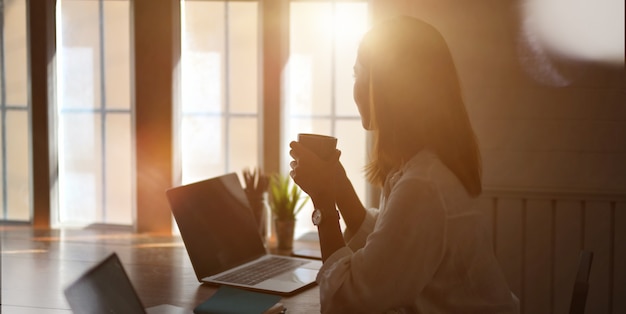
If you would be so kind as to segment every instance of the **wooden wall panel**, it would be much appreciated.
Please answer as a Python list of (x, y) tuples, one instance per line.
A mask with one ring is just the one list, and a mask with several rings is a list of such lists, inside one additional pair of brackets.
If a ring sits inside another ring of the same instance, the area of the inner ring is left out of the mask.
[(617, 202), (617, 203), (613, 212), (613, 224), (612, 229), (614, 233), (612, 251), (613, 249), (613, 266), (612, 289), (612, 313), (626, 313), (626, 202)]
[(528, 200), (526, 204), (525, 229), (525, 241), (523, 293), (524, 297), (521, 301), (523, 311), (526, 313), (549, 313), (552, 307), (553, 295), (553, 283), (552, 279), (553, 265), (553, 218), (552, 201), (548, 200)]
[(556, 202), (555, 222), (554, 273), (554, 296), (553, 313), (558, 314), (568, 313), (576, 274), (578, 266), (578, 260), (582, 244), (582, 223), (583, 219), (581, 202), (567, 200)]
[(493, 236), (494, 250), (512, 290), (520, 299), (522, 313), (568, 313), (581, 250), (586, 249), (595, 252), (590, 275), (590, 285), (586, 308), (586, 313), (626, 313), (626, 203), (623, 195), (581, 195), (570, 193), (522, 193), (518, 191), (490, 191), (481, 198), (479, 204), (480, 210), (486, 215), (489, 231)]
[(610, 202), (602, 201), (591, 201), (585, 203), (584, 210), (584, 248), (594, 253), (589, 281), (589, 289), (586, 307), (586, 313), (609, 313), (610, 297), (610, 280), (612, 273), (610, 258), (611, 252), (611, 206)]
[(523, 298), (522, 284), (523, 272), (522, 266), (523, 230), (523, 202), (519, 199), (498, 199), (497, 204), (497, 212), (495, 216), (495, 221), (496, 225), (495, 232), (495, 249), (496, 255), (501, 265), (502, 269), (512, 291), (522, 300)]

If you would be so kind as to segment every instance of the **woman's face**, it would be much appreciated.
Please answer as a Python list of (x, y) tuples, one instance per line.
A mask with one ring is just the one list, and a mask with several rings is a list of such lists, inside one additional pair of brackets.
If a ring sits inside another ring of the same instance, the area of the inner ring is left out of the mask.
[(361, 118), (363, 128), (367, 130), (371, 130), (371, 117), (370, 112), (369, 89), (369, 72), (357, 61), (354, 66), (354, 77), (355, 79), (353, 89), (353, 95), (354, 99), (359, 111)]

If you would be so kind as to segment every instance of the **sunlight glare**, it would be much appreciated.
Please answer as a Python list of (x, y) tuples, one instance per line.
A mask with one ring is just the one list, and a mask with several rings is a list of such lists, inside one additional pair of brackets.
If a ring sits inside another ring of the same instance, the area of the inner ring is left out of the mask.
[(601, 62), (612, 64), (624, 64), (624, 49), (625, 43), (624, 20), (624, 0), (583, 0), (579, 1), (561, 0), (525, 0), (522, 13), (527, 34), (533, 36), (547, 49), (553, 52), (569, 58), (583, 60)]
[(334, 38), (335, 42), (349, 41), (351, 42), (360, 40), (360, 39), (367, 29), (368, 22), (367, 17), (367, 6), (358, 6), (348, 3), (336, 3), (334, 9), (327, 7), (319, 7), (309, 13), (313, 15), (317, 25), (317, 29), (323, 34), (329, 38)]
[(337, 4), (334, 19), (334, 28), (335, 40), (340, 41), (344, 41), (346, 40), (351, 41), (360, 40), (367, 29), (367, 7), (364, 6), (360, 7), (351, 6), (344, 4)]

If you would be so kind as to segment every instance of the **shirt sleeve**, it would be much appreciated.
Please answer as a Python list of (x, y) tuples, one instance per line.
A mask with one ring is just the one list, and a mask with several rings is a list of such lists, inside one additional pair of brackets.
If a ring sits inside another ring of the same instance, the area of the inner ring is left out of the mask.
[(355, 251), (365, 246), (366, 240), (369, 235), (374, 229), (375, 224), (378, 214), (378, 209), (374, 208), (366, 209), (366, 215), (358, 230), (354, 234), (350, 229), (346, 229), (344, 233), (344, 239), (347, 244), (349, 248)]
[(326, 260), (318, 275), (322, 313), (380, 313), (413, 303), (418, 295), (433, 276), (442, 258), (445, 243), (446, 215), (440, 195), (435, 186), (427, 181), (414, 178), (402, 178), (392, 189), (385, 206), (378, 215), (377, 219), (372, 220), (373, 228), (363, 245), (359, 247), (360, 229), (350, 240), (349, 246), (337, 251)]

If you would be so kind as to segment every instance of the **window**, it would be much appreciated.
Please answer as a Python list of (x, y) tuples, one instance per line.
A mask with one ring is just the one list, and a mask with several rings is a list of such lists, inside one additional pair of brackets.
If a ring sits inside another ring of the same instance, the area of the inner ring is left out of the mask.
[(56, 216), (56, 223), (64, 225), (99, 223), (122, 224), (132, 225), (133, 196), (132, 173), (132, 124), (130, 66), (130, 11), (129, 1), (103, 1), (59, 0), (57, 6), (57, 106), (59, 178), (59, 212)]
[(182, 183), (188, 183), (231, 172), (241, 173), (242, 168), (258, 166), (259, 157), (258, 78), (259, 60), (258, 23), (258, 2), (196, 1), (184, 1), (182, 5), (181, 81), (182, 99), (180, 129), (181, 127)]
[[(258, 106), (258, 11), (257, 2), (185, 1), (182, 8), (182, 98), (181, 139), (183, 184), (230, 172), (240, 172), (245, 167), (258, 166), (260, 140)], [(363, 178), (362, 169), (365, 163), (365, 136), (356, 107), (352, 99), (353, 66), (359, 39), (366, 29), (368, 22), (367, 2), (322, 2), (292, 2), (290, 8), (290, 57), (285, 79), (284, 123), (286, 132), (283, 136), (283, 172), (288, 172), (288, 142), (296, 138), (298, 132), (312, 132), (335, 135), (342, 139), (338, 145), (344, 152), (343, 159), (350, 177)], [(309, 211), (304, 210), (298, 220), (297, 236), (311, 229), (308, 217)], [(365, 180), (355, 180), (355, 188), (363, 198), (365, 191)], [(265, 119), (262, 123), (281, 123)]]
[(0, 151), (0, 170), (2, 174), (0, 184), (0, 220), (23, 221), (29, 221), (31, 216), (31, 177), (30, 156), (31, 152), (30, 141), (30, 110), (28, 104), (27, 60), (26, 0), (0, 0)]
[[(262, 125), (283, 124), (281, 171), (288, 170), (288, 142), (301, 132), (332, 134), (340, 138), (339, 148), (343, 150), (342, 160), (361, 197), (366, 193), (362, 170), (365, 161), (365, 135), (352, 96), (352, 68), (359, 39), (368, 23), (367, 1), (290, 1), (290, 54), (288, 66), (283, 74), (283, 121), (261, 115), (261, 72), (260, 1), (181, 1), (180, 107), (175, 108), (177, 143), (182, 165), (182, 182), (187, 183), (229, 172), (241, 173), (244, 168), (258, 166), (267, 153), (262, 151), (263, 138), (278, 138), (278, 134), (262, 134)], [(130, 0), (58, 0), (56, 11), (56, 84), (54, 116), (58, 158), (58, 213), (52, 213), (53, 226), (98, 224), (99, 223), (132, 225), (135, 205), (133, 124), (135, 119), (131, 96)], [(2, 155), (2, 219), (29, 219), (30, 196), (22, 197), (26, 215), (17, 216), (11, 211), (20, 207), (6, 204), (17, 201), (14, 190), (29, 194), (28, 129), (29, 113), (27, 102), (25, 0), (14, 0), (11, 8), (3, 7), (2, 58)], [(9, 24), (9, 17), (22, 17), (22, 22)], [(19, 128), (15, 136), (7, 136), (7, 129)], [(299, 221), (305, 226), (309, 225), (307, 217)], [(19, 74), (6, 77), (9, 70)]]

